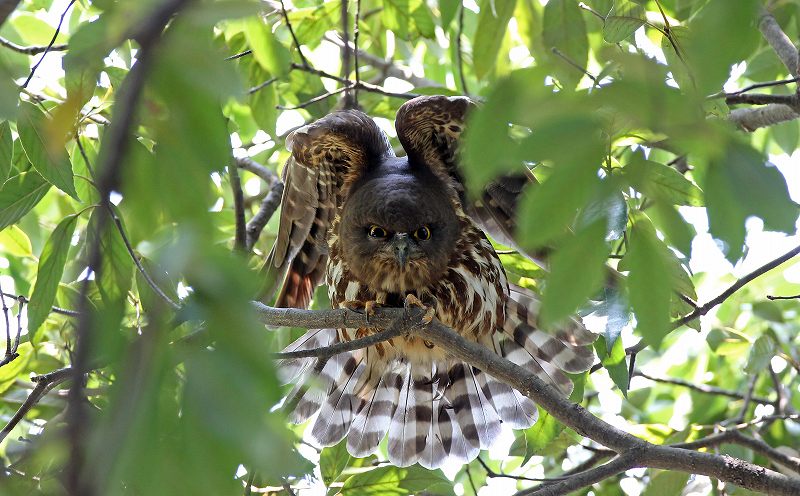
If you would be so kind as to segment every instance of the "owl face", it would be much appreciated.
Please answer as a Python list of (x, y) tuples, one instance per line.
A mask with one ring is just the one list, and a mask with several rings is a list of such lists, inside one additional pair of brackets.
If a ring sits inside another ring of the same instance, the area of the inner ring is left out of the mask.
[(451, 202), (442, 184), (433, 176), (415, 174), (407, 168), (390, 168), (374, 175), (355, 185), (343, 208), (340, 235), (343, 257), (353, 274), (362, 282), (385, 291), (401, 293), (420, 289), (434, 282), (444, 274), (460, 231), (459, 223)]

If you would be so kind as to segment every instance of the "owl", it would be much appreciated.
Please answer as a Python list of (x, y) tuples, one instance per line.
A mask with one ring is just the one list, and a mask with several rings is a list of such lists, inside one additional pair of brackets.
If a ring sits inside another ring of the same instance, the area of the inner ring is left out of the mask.
[[(495, 180), (473, 201), (466, 195), (456, 151), (472, 101), (462, 97), (429, 96), (410, 100), (398, 110), (395, 127), (406, 156), (396, 156), (385, 133), (364, 113), (354, 110), (338, 111), (296, 131), (286, 139), (291, 155), (283, 171), (285, 184), (277, 237), (265, 266), (280, 283), (276, 306), (307, 308), (316, 286), (326, 283), (332, 308), (360, 308), (366, 313), (362, 328), (311, 330), (287, 347), (286, 352), (322, 347), (378, 332), (369, 325), (369, 312), (376, 306), (420, 305), (460, 335), (478, 343), (534, 373), (566, 396), (574, 387), (566, 374), (585, 371), (594, 362), (590, 344), (596, 338), (575, 319), (555, 333), (537, 328), (537, 298), (523, 288), (509, 284), (503, 267), (484, 230), (503, 243), (513, 243), (514, 211), (518, 194), (531, 179), (528, 172)], [(526, 429), (537, 421), (537, 407), (530, 399), (476, 367), (450, 356), (448, 351), (414, 336), (403, 336), (362, 349), (343, 353), (326, 360), (313, 358), (284, 360), (279, 366), (286, 383), (294, 385), (286, 400), (291, 421), (301, 424), (317, 414), (309, 435), (324, 447), (346, 440), (347, 451), (357, 458), (375, 453), (386, 436), (389, 461), (401, 468), (415, 463), (434, 469), (449, 461), (467, 463), (494, 443), (504, 423), (514, 429)]]

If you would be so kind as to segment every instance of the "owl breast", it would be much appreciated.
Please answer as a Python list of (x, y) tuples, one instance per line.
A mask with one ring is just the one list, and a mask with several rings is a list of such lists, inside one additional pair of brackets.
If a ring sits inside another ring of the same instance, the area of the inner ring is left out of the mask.
[[(483, 233), (465, 216), (460, 218), (462, 229), (444, 274), (431, 283), (423, 286), (411, 287), (404, 284), (404, 290), (393, 291), (384, 289), (398, 287), (398, 274), (389, 269), (371, 280), (385, 280), (384, 284), (377, 288), (357, 279), (347, 261), (340, 256), (341, 249), (337, 232), (338, 222), (334, 221), (329, 240), (330, 256), (325, 276), (332, 308), (343, 308), (346, 303), (374, 301), (381, 305), (395, 307), (402, 306), (407, 294), (413, 294), (427, 305), (434, 306), (436, 317), (444, 324), (469, 339), (492, 347), (492, 334), (504, 325), (508, 285), (505, 272), (493, 248)], [(447, 360), (447, 353), (416, 337), (406, 337), (375, 346), (377, 353), (385, 360), (399, 359), (426, 365), (434, 361)], [(378, 331), (372, 328), (365, 327), (357, 329), (339, 329), (340, 339), (351, 340)]]

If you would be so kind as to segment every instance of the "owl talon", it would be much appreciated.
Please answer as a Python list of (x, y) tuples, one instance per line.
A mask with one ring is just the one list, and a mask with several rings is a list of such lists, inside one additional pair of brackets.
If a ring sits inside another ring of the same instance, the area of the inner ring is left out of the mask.
[(360, 313), (364, 312), (365, 318), (365, 325), (369, 326), (370, 322), (370, 316), (374, 315), (374, 309), (378, 304), (375, 300), (370, 300), (365, 302), (354, 300), (342, 302), (342, 306), (350, 310)]
[(425, 310), (425, 312), (422, 318), (422, 322), (427, 325), (433, 320), (436, 311), (434, 306), (428, 305), (425, 304), (414, 295), (412, 294), (408, 294), (405, 299), (404, 304), (404, 308), (406, 312), (406, 318), (407, 316), (407, 312), (410, 306), (416, 306)]

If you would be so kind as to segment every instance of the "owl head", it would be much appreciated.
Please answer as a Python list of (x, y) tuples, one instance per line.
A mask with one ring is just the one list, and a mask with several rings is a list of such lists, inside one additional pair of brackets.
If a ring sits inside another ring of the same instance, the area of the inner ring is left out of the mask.
[(417, 290), (434, 282), (444, 274), (454, 250), (461, 228), (451, 197), (443, 183), (426, 168), (409, 167), (407, 159), (391, 157), (384, 160), (353, 186), (343, 208), (339, 232), (343, 257), (352, 273), (361, 281), (374, 288), (400, 293)]

